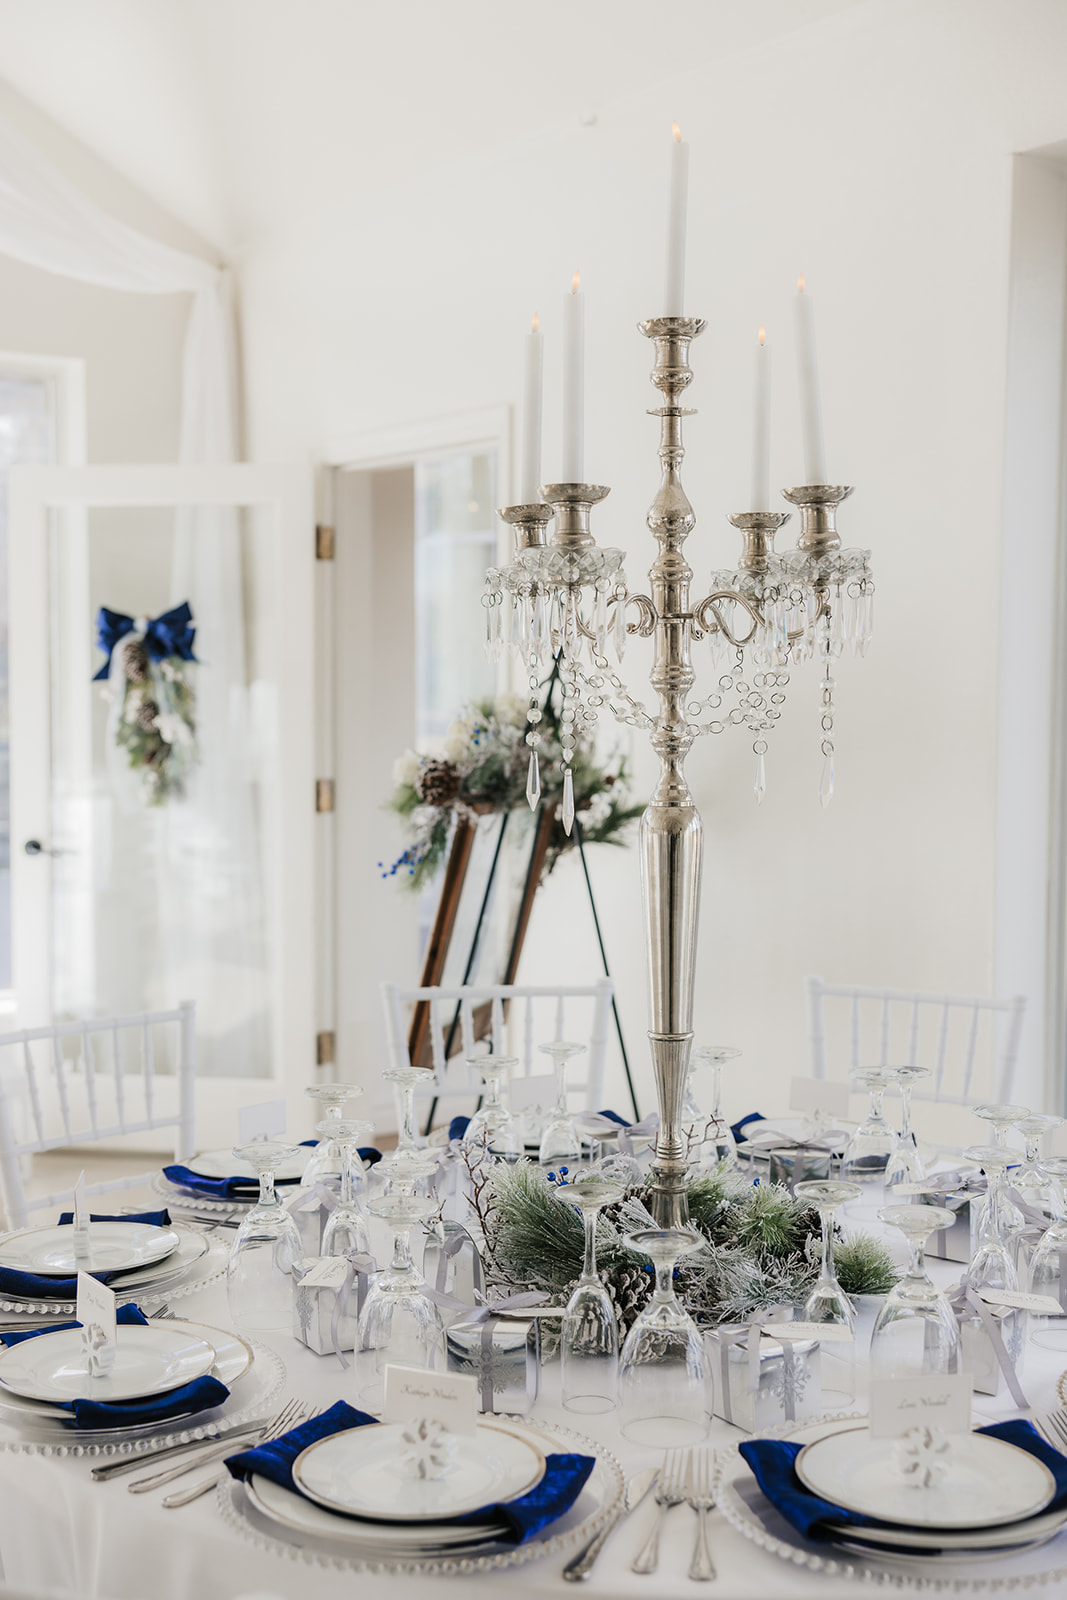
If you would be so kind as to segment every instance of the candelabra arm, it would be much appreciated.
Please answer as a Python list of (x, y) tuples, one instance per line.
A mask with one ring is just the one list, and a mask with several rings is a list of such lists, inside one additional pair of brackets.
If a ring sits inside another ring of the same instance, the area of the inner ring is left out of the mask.
[[(764, 625), (764, 618), (760, 609), (750, 598), (737, 591), (719, 589), (699, 602), (693, 609), (694, 637), (701, 637), (706, 633), (721, 631), (732, 646), (742, 647), (752, 641), (758, 627)], [(748, 633), (740, 638), (736, 637), (720, 612), (718, 603), (724, 600), (731, 601), (741, 606), (752, 618), (752, 625)], [(709, 612), (714, 620), (709, 622)]]

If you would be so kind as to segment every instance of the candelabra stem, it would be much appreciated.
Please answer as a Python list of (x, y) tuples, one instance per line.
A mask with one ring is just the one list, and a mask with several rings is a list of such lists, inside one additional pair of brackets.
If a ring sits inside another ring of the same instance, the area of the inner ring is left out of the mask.
[(662, 318), (641, 324), (641, 331), (654, 341), (656, 353), (652, 381), (667, 401), (656, 413), (661, 419), (661, 485), (648, 514), (648, 525), (660, 548), (649, 574), (656, 620), (653, 632), (654, 658), (650, 679), (661, 708), (651, 740), (661, 762), (660, 777), (640, 824), (640, 842), (650, 986), (650, 1044), (660, 1117), (652, 1179), (650, 1209), (661, 1227), (684, 1227), (688, 1222), (686, 1145), (681, 1124), (684, 1090), (692, 1042), (692, 1012), (701, 878), (703, 826), (685, 779), (684, 763), (694, 738), (685, 713), (694, 678), (691, 656), (690, 570), (682, 549), (697, 520), (680, 480), (683, 410), (676, 402), (693, 377), (688, 364), (689, 345), (705, 324), (697, 319)]

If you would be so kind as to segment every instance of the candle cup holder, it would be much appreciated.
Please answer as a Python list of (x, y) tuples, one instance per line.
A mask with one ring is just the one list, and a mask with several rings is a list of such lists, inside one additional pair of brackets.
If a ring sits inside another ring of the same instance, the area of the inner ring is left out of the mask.
[(556, 483), (542, 486), (540, 491), (544, 500), (554, 513), (556, 521), (550, 544), (554, 547), (578, 549), (593, 546), (596, 542), (589, 526), (591, 508), (610, 494), (610, 487), (580, 483)]
[(531, 549), (545, 548), (546, 544), (546, 530), (554, 515), (552, 506), (538, 502), (517, 505), (500, 509), (497, 513), (501, 520), (513, 527), (515, 536), (515, 554)]
[(808, 554), (819, 556), (841, 549), (841, 540), (836, 527), (836, 508), (853, 492), (852, 486), (830, 485), (809, 485), (782, 490), (783, 498), (800, 509), (801, 529), (796, 548)]
[(730, 513), (728, 521), (742, 533), (742, 548), (738, 563), (738, 569), (744, 571), (765, 572), (775, 556), (774, 539), (777, 532), (791, 517), (791, 513), (767, 512)]
[[(705, 319), (686, 317), (659, 317), (639, 322), (638, 327), (640, 332), (655, 343), (655, 363), (651, 380), (654, 386), (664, 394), (672, 407), (676, 404), (677, 398), (691, 383), (694, 375), (689, 365), (689, 348), (693, 339), (701, 334), (707, 325)], [(648, 414), (660, 414), (654, 410)]]

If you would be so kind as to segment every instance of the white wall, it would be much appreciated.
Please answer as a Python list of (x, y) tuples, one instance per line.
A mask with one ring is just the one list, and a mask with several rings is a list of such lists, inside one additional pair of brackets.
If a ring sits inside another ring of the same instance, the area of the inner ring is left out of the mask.
[[(689, 766), (708, 837), (697, 1009), (697, 1034), (744, 1048), (727, 1110), (774, 1105), (780, 1084), (807, 1059), (801, 978), (813, 969), (830, 978), (979, 993), (994, 986), (998, 608), (1012, 155), (1067, 136), (1067, 9), (1054, 0), (897, 0), (860, 6), (706, 69), (679, 75), (650, 47), (649, 88), (604, 103), (595, 127), (574, 121), (399, 184), (345, 191), (287, 235), (277, 231), (246, 243), (242, 269), (251, 447), (258, 456), (340, 453), (359, 432), (518, 398), (521, 335), (536, 306), (548, 339), (545, 477), (557, 472), (559, 297), (578, 263), (588, 292), (587, 476), (614, 486), (595, 522), (600, 539), (626, 547), (635, 588), (652, 551), (641, 519), (657, 483), (648, 350), (633, 324), (660, 308), (669, 121), (677, 116), (693, 149), (688, 308), (711, 321), (696, 350), (686, 481), (702, 521), (688, 548), (699, 575), (731, 559), (736, 543), (723, 515), (746, 506), (752, 349), (758, 323), (767, 323), (775, 361), (773, 476), (784, 486), (802, 478), (790, 328), (792, 288), (801, 269), (816, 300), (830, 476), (857, 486), (840, 519), (846, 542), (872, 546), (878, 579), (877, 640), (866, 662), (840, 668), (836, 801), (820, 811), (816, 683), (811, 672), (796, 671), (784, 722), (773, 738), (764, 806), (751, 799), (752, 755), (737, 732), (700, 743)], [(636, 1044), (645, 1024), (637, 858), (599, 850), (594, 864), (628, 1031), (649, 1098), (649, 1068)], [(595, 968), (591, 939), (576, 912), (577, 873), (566, 863), (540, 897), (528, 975)], [(397, 889), (388, 881), (371, 888), (363, 914), (373, 918)], [(631, 685), (641, 685), (648, 663), (636, 649), (626, 663)], [(1028, 1019), (1029, 1048), (1040, 1056), (1040, 1007)], [(640, 789), (652, 781), (648, 751), (636, 749)], [(382, 857), (381, 834), (370, 833), (365, 859)], [(508, 69), (486, 44), (485, 73)], [(365, 626), (358, 610), (341, 627)]]

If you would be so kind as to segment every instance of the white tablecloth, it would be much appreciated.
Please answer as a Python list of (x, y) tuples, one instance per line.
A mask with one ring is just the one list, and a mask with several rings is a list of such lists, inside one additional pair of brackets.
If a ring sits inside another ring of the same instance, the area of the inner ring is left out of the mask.
[[(559, 1573), (572, 1552), (504, 1571), (457, 1578), (424, 1578), (331, 1571), (276, 1557), (237, 1536), (223, 1523), (212, 1494), (182, 1509), (164, 1510), (160, 1492), (131, 1496), (124, 1477), (101, 1485), (89, 1479), (90, 1461), (0, 1453), (0, 1554), (5, 1582), (15, 1592), (125, 1600), (235, 1600), (236, 1596), (283, 1597), (287, 1600), (351, 1600), (356, 1584), (364, 1594), (372, 1583), (385, 1600), (420, 1600), (435, 1593), (448, 1600), (473, 1594), (560, 1597), (571, 1590)], [(870, 1586), (801, 1570), (755, 1547), (713, 1513), (709, 1530), (719, 1581), (703, 1590), (714, 1600), (821, 1600), (871, 1594)], [(648, 1502), (614, 1533), (584, 1591), (595, 1597), (688, 1598), (702, 1592), (686, 1577), (695, 1529), (694, 1513), (682, 1506), (669, 1513), (657, 1575), (643, 1578), (630, 1574), (629, 1563), (650, 1530), (654, 1507)], [(278, 1350), (289, 1370), (285, 1391), (325, 1406), (341, 1398), (358, 1404), (353, 1370), (342, 1372), (334, 1355), (319, 1357), (286, 1335), (256, 1335)], [(637, 1450), (619, 1436), (617, 1416), (577, 1418), (558, 1407), (558, 1364), (549, 1367), (537, 1417), (576, 1429), (603, 1442), (630, 1472), (659, 1462), (661, 1453)], [(1025, 1380), (1031, 1403), (1038, 1411), (1056, 1407), (1055, 1385), (1067, 1358), (1030, 1347)], [(229, 1325), (223, 1284), (180, 1302), (180, 1314), (209, 1323)], [(998, 1420), (1015, 1413), (1010, 1401), (975, 1396), (976, 1422)], [(1048, 1568), (1067, 1565), (1067, 1533), (1045, 1547)], [(739, 1440), (741, 1433), (716, 1419), (708, 1443), (719, 1448)], [(945, 1284), (959, 1276), (959, 1266), (935, 1262), (935, 1275)], [(990, 1576), (1011, 1571), (1010, 1561), (990, 1567)]]

